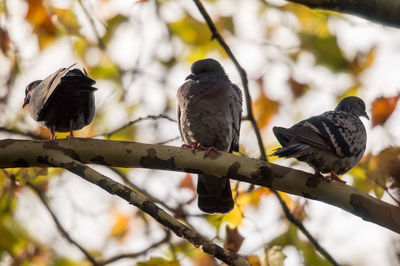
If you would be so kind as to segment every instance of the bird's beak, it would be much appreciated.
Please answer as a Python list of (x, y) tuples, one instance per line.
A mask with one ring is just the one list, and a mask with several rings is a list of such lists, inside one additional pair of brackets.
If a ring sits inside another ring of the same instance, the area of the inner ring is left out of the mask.
[(185, 79), (185, 80), (194, 79), (194, 75), (192, 74), (188, 75)]
[(25, 97), (24, 102), (22, 108), (24, 108), (28, 103), (29, 105), (30, 97)]
[(367, 113), (365, 112), (360, 116), (362, 116), (368, 119), (369, 121), (370, 119)]

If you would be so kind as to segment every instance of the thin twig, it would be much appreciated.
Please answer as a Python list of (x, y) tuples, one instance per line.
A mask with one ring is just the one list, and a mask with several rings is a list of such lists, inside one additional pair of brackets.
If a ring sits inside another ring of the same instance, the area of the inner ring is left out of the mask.
[(78, 243), (74, 240), (64, 228), (52, 210), (47, 202), (47, 200), (42, 192), (35, 186), (32, 183), (28, 182), (27, 184), (37, 195), (51, 216), (57, 228), (60, 232), (67, 240), (69, 242), (77, 247), (86, 257), (93, 265), (99, 265), (98, 263), (90, 253), (86, 250)]
[(99, 265), (105, 265), (116, 261), (121, 259), (132, 258), (130, 259), (135, 258), (144, 255), (152, 249), (161, 245), (165, 243), (169, 242), (171, 236), (171, 232), (169, 230), (165, 230), (165, 236), (160, 240), (154, 243), (148, 247), (139, 252), (131, 253), (120, 254), (112, 257), (103, 261), (99, 262)]
[(14, 129), (12, 129), (4, 127), (0, 127), (0, 132), (5, 132), (10, 134), (17, 135), (25, 137), (28, 137), (34, 139), (40, 139), (44, 140), (47, 138), (42, 137), (42, 136), (31, 133), (28, 133), (24, 132)]
[(87, 17), (95, 35), (97, 41), (100, 49), (103, 50), (105, 50), (105, 45), (97, 29), (94, 21), (93, 18), (83, 3), (82, 0), (78, 0), (79, 3), (86, 16)]
[(306, 236), (315, 247), (332, 265), (337, 266), (339, 265), (335, 260), (319, 243), (309, 232), (299, 220), (294, 217), (285, 203), (279, 194), (276, 190), (272, 190), (273, 192), (277, 197), (281, 204), (283, 210), (288, 220), (300, 229)]
[[(260, 159), (267, 161), (267, 159), (264, 146), (259, 129), (253, 114), (251, 106), (252, 102), (248, 87), (247, 75), (244, 69), (240, 65), (233, 54), (230, 48), (219, 33), (212, 20), (202, 4), (200, 0), (193, 0), (209, 27), (212, 34), (212, 39), (217, 39), (220, 44), (231, 59), (232, 60), (240, 75), (243, 85), (244, 92), (246, 100), (247, 114), (247, 118), (251, 123), (254, 131), (256, 135), (260, 151)], [(287, 219), (298, 227), (303, 233), (323, 256), (334, 265), (338, 265), (331, 255), (327, 252), (309, 232), (300, 221), (295, 218), (291, 213), (285, 202), (284, 202), (276, 190), (271, 189), (274, 193), (278, 199)]]
[(212, 39), (217, 39), (217, 40), (223, 48), (227, 54), (234, 64), (239, 73), (242, 83), (246, 100), (247, 116), (251, 123), (257, 139), (260, 151), (260, 159), (268, 161), (266, 155), (265, 149), (262, 140), (261, 135), (254, 117), (251, 104), (252, 103), (251, 96), (249, 92), (248, 85), (247, 73), (245, 71), (241, 66), (232, 52), (230, 48), (225, 41), (218, 31), (214, 24), (209, 15), (202, 4), (200, 0), (193, 0), (209, 27), (212, 34)]
[(176, 120), (164, 114), (161, 114), (156, 116), (152, 115), (149, 115), (145, 117), (141, 117), (137, 119), (133, 120), (122, 126), (108, 133), (104, 133), (100, 135), (104, 136), (111, 137), (112, 135), (128, 127), (131, 125), (141, 121), (148, 120), (153, 120), (162, 119), (160, 118), (166, 119), (172, 122), (175, 122), (176, 124)]

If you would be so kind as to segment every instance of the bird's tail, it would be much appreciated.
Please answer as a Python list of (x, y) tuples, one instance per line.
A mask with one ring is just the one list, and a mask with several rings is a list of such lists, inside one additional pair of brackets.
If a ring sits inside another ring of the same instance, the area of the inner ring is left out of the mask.
[(281, 148), (279, 148), (272, 154), (273, 156), (284, 157), (295, 157), (298, 153), (303, 151), (309, 147), (309, 145), (300, 143), (292, 143), (294, 144), (290, 144)]
[(198, 208), (204, 212), (211, 213), (226, 213), (232, 210), (234, 206), (230, 184), (229, 179), (225, 177), (221, 178), (213, 176), (199, 174), (198, 179), (197, 189), (198, 197)]

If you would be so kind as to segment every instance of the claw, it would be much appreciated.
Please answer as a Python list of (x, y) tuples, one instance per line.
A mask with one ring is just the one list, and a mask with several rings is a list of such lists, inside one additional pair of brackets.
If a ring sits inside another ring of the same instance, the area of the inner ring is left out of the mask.
[(333, 170), (331, 170), (330, 173), (331, 175), (327, 178), (331, 178), (329, 179), (337, 181), (339, 182), (343, 184), (344, 184), (347, 182), (339, 178)]

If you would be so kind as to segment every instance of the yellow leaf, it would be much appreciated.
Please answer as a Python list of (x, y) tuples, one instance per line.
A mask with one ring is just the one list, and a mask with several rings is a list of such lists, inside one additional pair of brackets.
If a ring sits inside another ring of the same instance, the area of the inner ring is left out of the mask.
[(249, 256), (245, 256), (245, 258), (251, 266), (261, 266), (261, 262), (259, 257), (255, 255), (251, 255)]
[(235, 227), (242, 225), (243, 220), (243, 216), (241, 210), (238, 206), (239, 205), (235, 204), (234, 209), (230, 212), (226, 214), (220, 214), (208, 215), (206, 219), (214, 226), (217, 228), (222, 224), (226, 222)]
[(110, 236), (115, 238), (121, 241), (123, 241), (129, 232), (130, 228), (129, 225), (130, 217), (115, 209), (113, 210), (114, 222), (114, 223), (111, 229)]
[(271, 191), (267, 188), (263, 187), (259, 187), (250, 192), (246, 193), (241, 193), (237, 198), (236, 203), (240, 206), (246, 206), (250, 204), (254, 206), (258, 206), (262, 196), (271, 194)]

